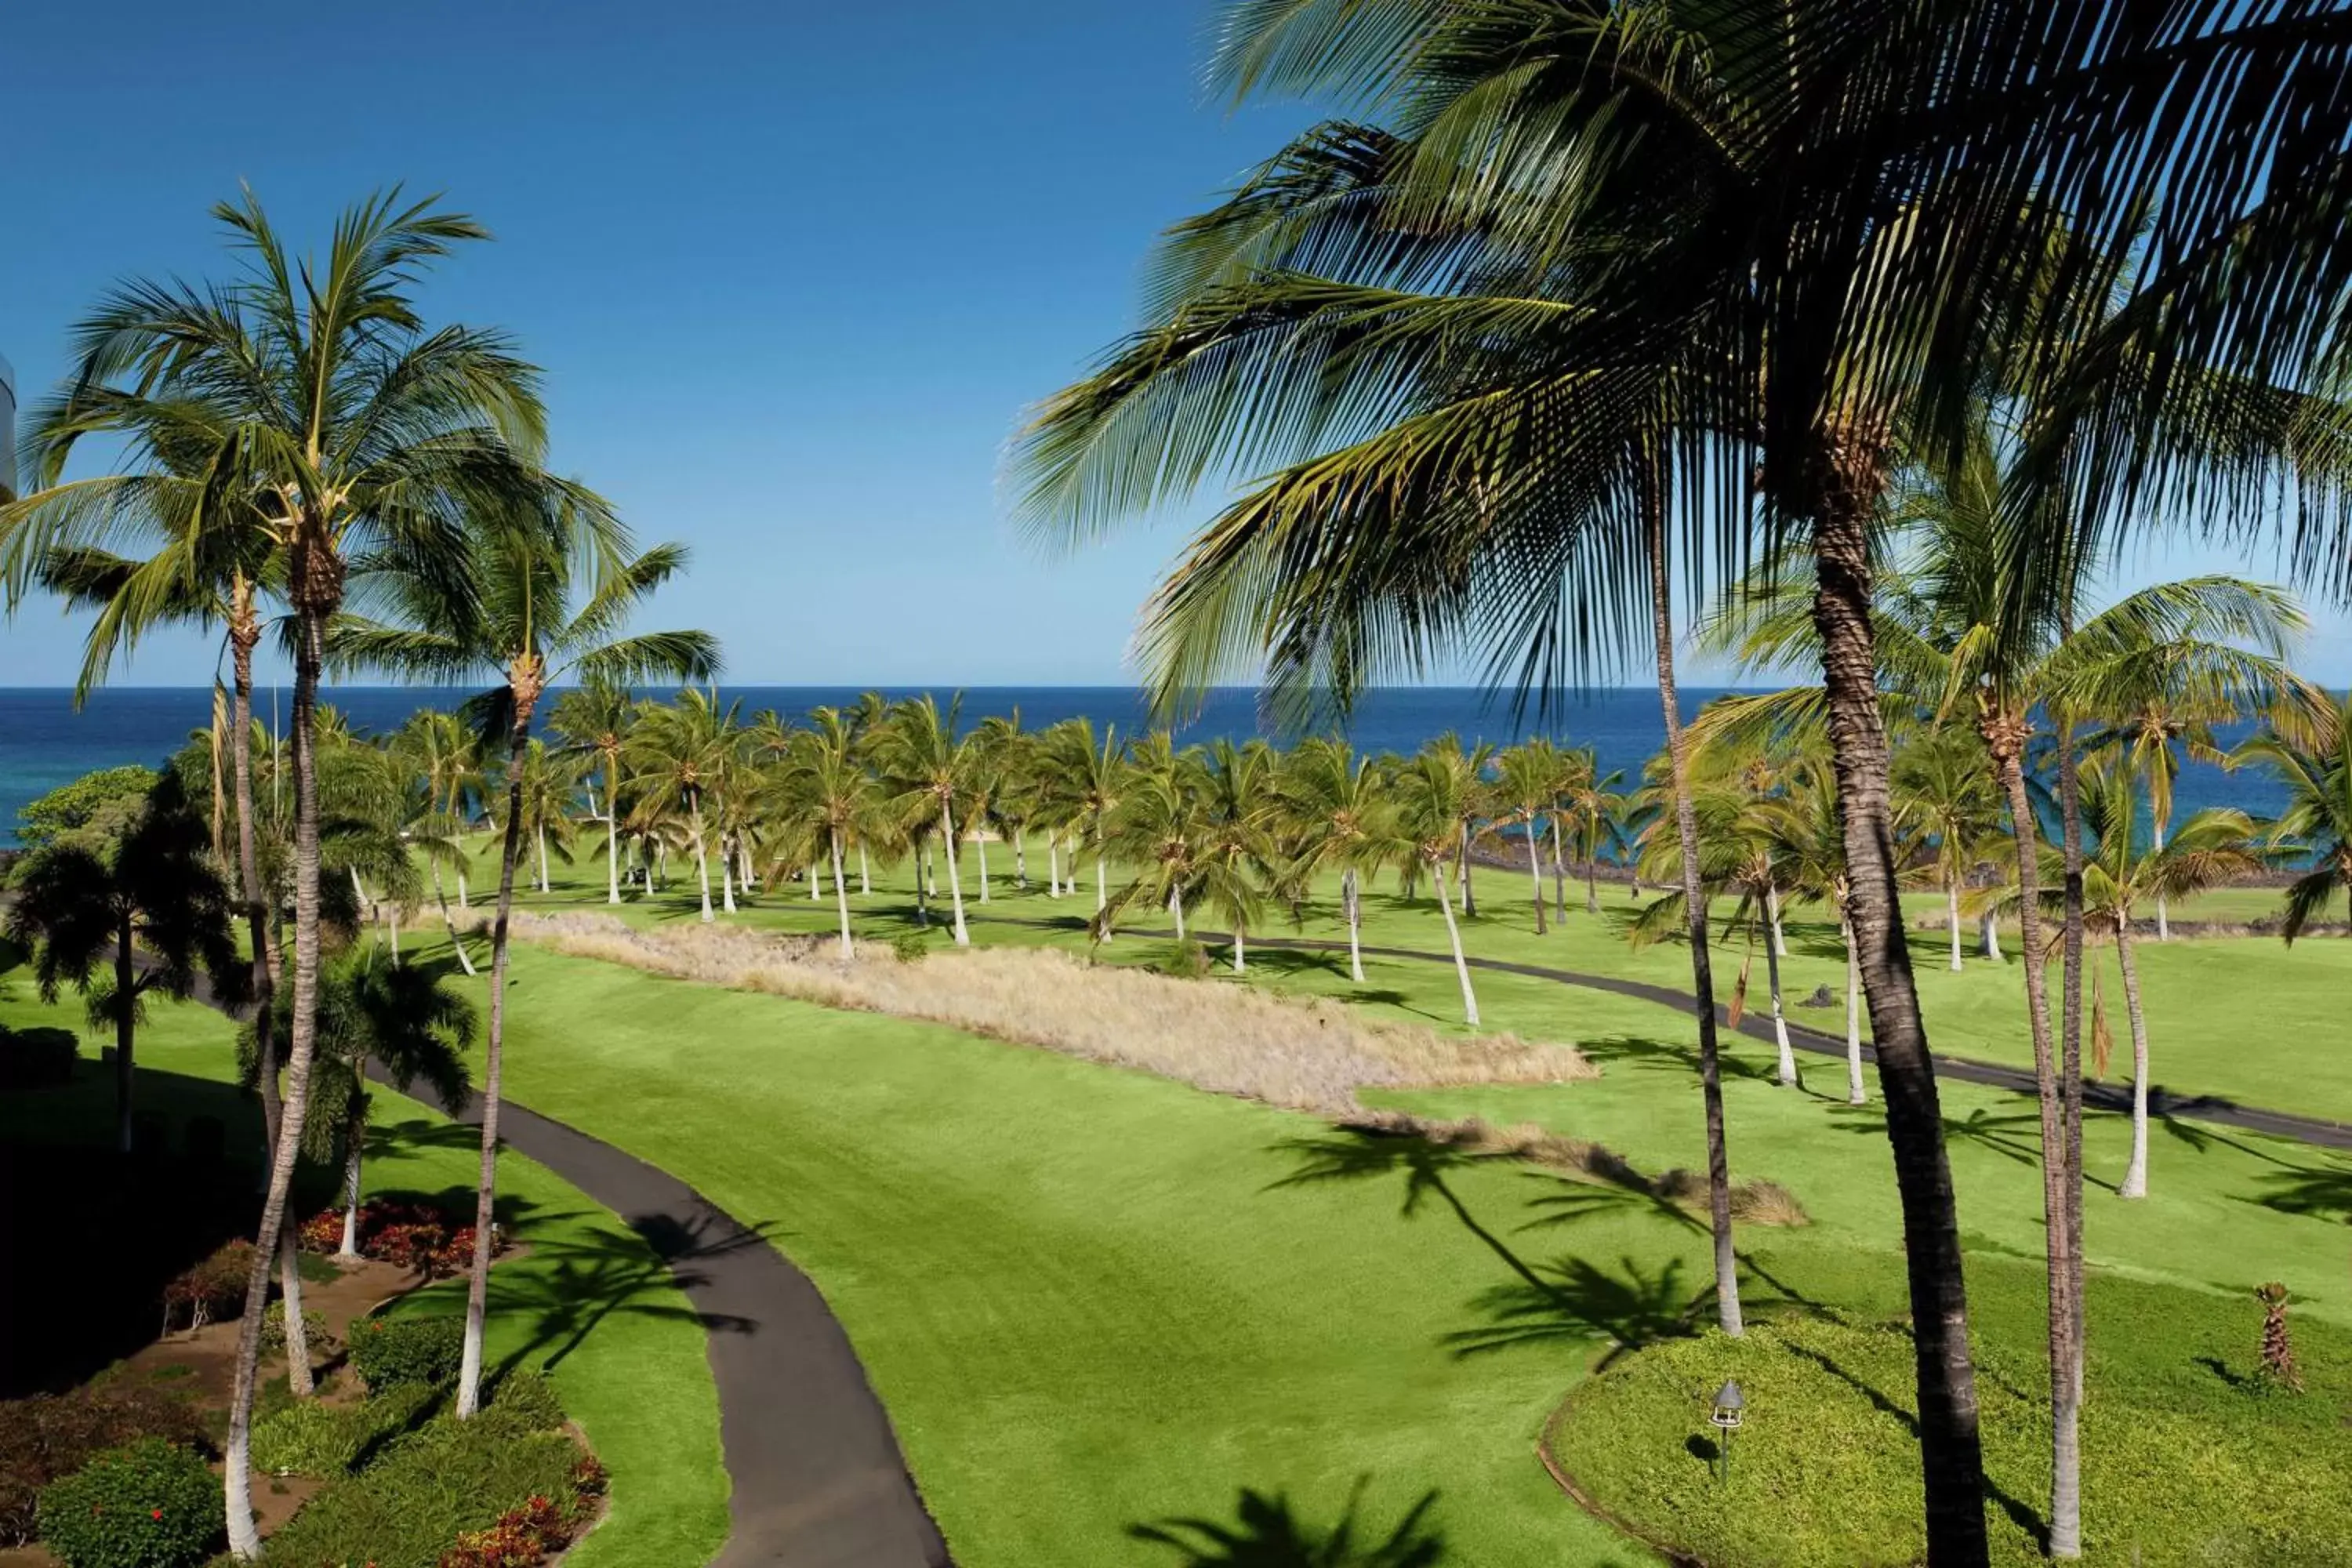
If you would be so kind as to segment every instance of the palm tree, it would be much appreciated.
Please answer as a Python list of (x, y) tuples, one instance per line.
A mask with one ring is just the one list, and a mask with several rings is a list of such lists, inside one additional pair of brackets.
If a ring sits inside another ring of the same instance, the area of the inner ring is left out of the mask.
[(845, 963), (855, 957), (845, 869), (845, 848), (863, 846), (880, 826), (874, 782), (866, 771), (851, 719), (838, 710), (824, 706), (812, 712), (810, 728), (795, 732), (776, 784), (773, 800), (788, 830), (784, 839), (798, 856), (805, 840), (814, 840), (819, 853), (829, 855), (838, 916), (840, 952)]
[(603, 781), (604, 804), (600, 816), (606, 827), (609, 905), (621, 903), (618, 847), (622, 762), (628, 731), (637, 708), (626, 689), (591, 682), (559, 698), (551, 715), (551, 727), (577, 756), (592, 759)]
[(1981, 737), (1972, 729), (1952, 724), (1927, 731), (1895, 752), (1890, 781), (1897, 823), (1922, 837), (1932, 848), (1934, 872), (1946, 895), (1950, 970), (1957, 973), (1964, 969), (1961, 928), (1961, 887), (1985, 842), (1999, 833), (2001, 805)]
[(1603, 847), (1613, 840), (1623, 806), (1622, 771), (1601, 774), (1596, 749), (1586, 745), (1565, 753), (1566, 770), (1554, 816), (1556, 832), (1563, 821), (1574, 825), (1574, 839), (1586, 870), (1586, 912), (1598, 915), (1597, 865)]
[(1016, 886), (1025, 892), (1029, 887), (1025, 853), (1025, 833), (1041, 808), (1044, 785), (1038, 773), (1038, 737), (1022, 729), (1020, 711), (1016, 706), (1009, 716), (989, 716), (976, 730), (977, 749), (988, 759), (988, 772), (992, 782), (989, 815), (998, 827), (1009, 834), (1013, 846)]
[(188, 806), (177, 777), (166, 773), (100, 846), (68, 839), (36, 849), (16, 874), (7, 923), (9, 937), (32, 950), (37, 987), (43, 1001), (55, 1003), (62, 984), (70, 984), (86, 997), (90, 1026), (113, 1029), (119, 1147), (126, 1155), (132, 1152), (136, 1028), (150, 994), (183, 1000), (193, 994), (201, 972), (229, 999), (242, 995), (246, 975), (228, 931), (233, 907), (227, 889), (211, 866), (205, 821)]
[[(381, 962), (372, 947), (354, 946), (336, 955), (321, 973), (319, 1051), (313, 1068), (312, 1101), (336, 1115), (314, 1121), (306, 1130), (304, 1152), (316, 1161), (331, 1158), (338, 1133), (342, 1144), (344, 1226), (340, 1254), (355, 1258), (369, 1111), (368, 1068), (373, 1062), (394, 1089), (406, 1093), (421, 1077), (446, 1108), (457, 1110), (471, 1096), (470, 1075), (463, 1057), (476, 1036), (476, 1014), (471, 1003), (432, 971)], [(257, 1016), (240, 1027), (240, 1070), (248, 1082), (257, 1076), (258, 1038), (263, 1026)]]
[[(1089, 719), (1080, 716), (1057, 724), (1046, 732), (1045, 764), (1052, 778), (1056, 805), (1068, 831), (1074, 860), (1081, 846), (1093, 847), (1096, 861), (1097, 903), (1096, 920), (1099, 940), (1109, 940), (1107, 847), (1109, 821), (1118, 809), (1128, 781), (1128, 772), (1115, 726), (1107, 726), (1098, 738)], [(1074, 889), (1076, 882), (1076, 866), (1073, 864), (1070, 880)]]
[(1371, 758), (1356, 756), (1344, 742), (1315, 736), (1302, 742), (1288, 756), (1277, 782), (1288, 834), (1297, 843), (1293, 872), (1302, 882), (1322, 870), (1338, 869), (1341, 881), (1341, 912), (1348, 932), (1351, 979), (1360, 985), (1365, 982), (1360, 952), (1362, 883), (1405, 848)]
[[(2162, 894), (2185, 897), (2264, 868), (2265, 858), (2254, 845), (2254, 824), (2243, 811), (2212, 807), (2192, 815), (2166, 843), (2137, 841), (2139, 804), (2133, 785), (2137, 768), (2129, 754), (2095, 759), (2083, 768), (2081, 778), (2082, 817), (2087, 834), (2083, 899), (2086, 921), (2094, 930), (2104, 931), (2115, 942), (2126, 1005), (2134, 1063), (2131, 1154), (2117, 1195), (2127, 1199), (2146, 1196), (2147, 1181), (2149, 1059), (2148, 1037), (2134, 951), (2133, 922), (2137, 906)], [(2063, 908), (2063, 893), (2049, 901)]]
[(1149, 736), (1137, 747), (1128, 784), (1109, 824), (1109, 846), (1122, 862), (1135, 868), (1129, 882), (1112, 896), (1101, 930), (1131, 906), (1158, 907), (1170, 911), (1179, 943), (1188, 941), (1187, 905), (1199, 885), (1207, 839), (1207, 814), (1194, 758), (1175, 751), (1164, 734)]
[(1195, 859), (1197, 897), (1202, 903), (1226, 921), (1233, 932), (1232, 965), (1235, 974), (1245, 973), (1247, 929), (1263, 912), (1265, 885), (1275, 876), (1278, 855), (1274, 837), (1281, 804), (1276, 790), (1279, 758), (1262, 742), (1253, 741), (1238, 746), (1222, 736), (1211, 745), (1205, 763), (1195, 768), (1193, 784), (1200, 794), (1202, 821)]
[(520, 760), (519, 783), (513, 790), (515, 805), (521, 814), (521, 832), (533, 845), (536, 890), (544, 895), (551, 892), (550, 837), (554, 837), (553, 857), (571, 864), (570, 841), (583, 774), (574, 758), (563, 750), (551, 750), (536, 735), (530, 738)]
[(422, 778), (426, 809), (413, 822), (409, 832), (431, 862), (433, 889), (449, 941), (464, 972), (471, 977), (477, 972), (449, 910), (443, 876), (445, 866), (455, 869), (460, 880), (462, 904), (465, 856), (462, 837), (484, 783), (480, 766), (478, 740), (455, 714), (427, 708), (417, 712), (394, 739), (394, 751), (404, 754)]
[(2288, 887), (2281, 931), (2290, 946), (2340, 890), (2352, 888), (2352, 696), (2330, 704), (2311, 703), (2302, 722), (2281, 722), (2284, 716), (2274, 717), (2271, 728), (2247, 741), (2237, 751), (2238, 761), (2259, 763), (2271, 768), (2287, 787), (2289, 803), (2272, 825), (2270, 839), (2275, 849), (2301, 855), (2310, 868)]
[(474, 1253), (455, 1414), (468, 1418), (478, 1409), (488, 1270), (493, 1255), (498, 1125), (501, 1100), (505, 1000), (515, 873), (529, 814), (533, 716), (549, 686), (573, 671), (591, 681), (616, 686), (660, 678), (709, 679), (718, 664), (716, 641), (700, 630), (622, 634), (630, 615), (686, 563), (684, 547), (666, 543), (632, 555), (625, 531), (598, 497), (569, 484), (543, 513), (485, 513), (475, 517), (467, 570), (454, 582), (437, 571), (388, 576), (380, 595), (401, 616), (396, 622), (341, 616), (331, 628), (329, 651), (339, 665), (387, 669), (413, 677), (456, 679), (492, 669), (502, 681), (472, 702), (481, 734), (506, 736), (506, 804), (492, 941)]
[(1849, 1104), (1861, 1105), (1867, 1102), (1862, 1050), (1860, 965), (1846, 906), (1851, 886), (1846, 871), (1835, 782), (1826, 769), (1809, 769), (1795, 785), (1770, 801), (1764, 824), (1772, 839), (1776, 879), (1794, 902), (1821, 902), (1837, 913), (1846, 975), (1844, 1020)]
[(706, 797), (725, 786), (728, 771), (736, 762), (739, 704), (720, 708), (716, 694), (688, 686), (672, 704), (648, 704), (643, 707), (624, 750), (632, 765), (630, 784), (639, 801), (635, 821), (640, 828), (657, 834), (667, 826), (677, 830), (696, 858), (702, 922), (715, 920), (709, 889)]
[[(2117, 18), (2097, 0), (1980, 0), (1938, 8), (1756, 0), (1670, 15), (1644, 7), (1304, 0), (1234, 5), (1219, 37), (1217, 78), (1237, 94), (1319, 94), (1391, 116), (1403, 132), (1335, 121), (1304, 134), (1224, 207), (1177, 228), (1152, 276), (1152, 321), (1105, 369), (1050, 403), (1024, 439), (1031, 513), (1081, 536), (1227, 472), (1254, 481), (1180, 562), (1142, 638), (1155, 685), (1189, 690), (1267, 653), (1277, 687), (1339, 694), (1466, 643), (1528, 685), (1630, 625), (1641, 550), (1585, 546), (1667, 504), (1664, 475), (1682, 479), (1693, 549), (1748, 521), (1811, 548), (1856, 931), (1906, 1222), (1931, 1561), (1983, 1562), (1982, 1475), (1957, 1217), (1932, 1067), (1901, 929), (1872, 634), (1868, 530), (1895, 453), (1911, 436), (1947, 437), (1990, 375), (2036, 385), (2035, 472), (2087, 502), (2039, 536), (2054, 549), (2119, 525), (2180, 469), (2171, 434), (2200, 372), (2224, 363), (2267, 387), (2311, 384), (2337, 346), (2338, 171), (2347, 142), (2297, 27), (2219, 3)], [(2271, 472), (2253, 460), (2188, 498), (2202, 517), (2241, 525), (2284, 514), (2315, 571), (2340, 516), (2331, 506), (2264, 510)], [(2283, 204), (2284, 172), (2239, 156), (2315, 123), (2282, 157), (2318, 202)], [(2278, 411), (2260, 396), (2232, 406), (2251, 435)]]
[(1501, 810), (1490, 831), (1516, 825), (1526, 843), (1532, 885), (1535, 931), (1539, 936), (1547, 931), (1546, 903), (1538, 849), (1547, 816), (1556, 816), (1558, 799), (1567, 783), (1567, 768), (1559, 752), (1549, 741), (1538, 738), (1501, 752), (1496, 757), (1496, 774), (1489, 788)]
[(1462, 828), (1476, 812), (1483, 782), (1472, 758), (1465, 755), (1456, 742), (1427, 744), (1395, 774), (1392, 786), (1397, 798), (1400, 829), (1431, 875), (1447, 929), (1467, 1026), (1479, 1026), (1480, 1016), (1459, 929), (1445, 884), (1445, 859), (1462, 854)]
[(927, 694), (900, 702), (873, 736), (872, 753), (893, 796), (893, 805), (908, 822), (935, 816), (949, 870), (954, 942), (959, 947), (970, 944), (961, 893), (955, 811), (970, 780), (973, 752), (955, 732), (961, 698), (953, 699), (944, 715), (932, 697)]

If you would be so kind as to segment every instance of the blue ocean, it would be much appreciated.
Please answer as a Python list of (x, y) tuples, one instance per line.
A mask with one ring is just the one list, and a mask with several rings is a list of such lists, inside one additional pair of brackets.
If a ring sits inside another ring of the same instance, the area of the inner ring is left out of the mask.
[[(11, 842), (21, 805), (92, 769), (127, 763), (155, 763), (209, 725), (212, 698), (209, 687), (125, 688), (100, 689), (77, 712), (67, 689), (0, 689), (0, 843)], [(1475, 688), (1390, 688), (1366, 695), (1344, 728), (1349, 741), (1362, 750), (1411, 752), (1433, 736), (1452, 729), (1465, 738), (1508, 743), (1534, 732), (1549, 733), (1565, 744), (1593, 746), (1605, 770), (1622, 770), (1630, 782), (1663, 742), (1663, 723), (1654, 689), (1608, 689), (1565, 696), (1546, 717), (1516, 717), (1510, 703)], [(1132, 689), (1110, 687), (969, 688), (962, 692), (962, 722), (1016, 712), (1032, 730), (1078, 715), (1133, 731), (1145, 721), (1140, 697)], [(384, 733), (399, 728), (420, 707), (452, 707), (466, 692), (412, 687), (345, 686), (324, 694), (361, 733)], [(2282, 795), (2274, 780), (2252, 771), (2234, 774), (2193, 763), (2185, 767), (2179, 793), (2181, 814), (2210, 805), (2235, 805), (2259, 815), (2277, 808)], [(1257, 736), (1283, 739), (1250, 689), (1226, 688), (1210, 692), (1196, 719), (1179, 731), (1185, 742)], [(864, 688), (746, 686), (722, 689), (722, 699), (741, 701), (746, 715), (769, 708), (792, 718), (820, 705), (853, 704)], [(256, 714), (267, 724), (283, 718), (284, 692), (266, 689), (256, 694)], [(1696, 687), (1681, 692), (1686, 716), (1722, 692)], [(884, 689), (889, 698), (918, 694), (918, 689)]]

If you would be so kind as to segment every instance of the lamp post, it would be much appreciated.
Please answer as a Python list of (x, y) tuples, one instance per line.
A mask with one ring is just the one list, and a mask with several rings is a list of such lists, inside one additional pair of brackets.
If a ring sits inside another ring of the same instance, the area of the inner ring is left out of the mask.
[(1709, 1421), (1719, 1432), (1718, 1447), (1721, 1483), (1727, 1486), (1732, 1436), (1743, 1423), (1744, 1397), (1736, 1380), (1727, 1380), (1715, 1395)]

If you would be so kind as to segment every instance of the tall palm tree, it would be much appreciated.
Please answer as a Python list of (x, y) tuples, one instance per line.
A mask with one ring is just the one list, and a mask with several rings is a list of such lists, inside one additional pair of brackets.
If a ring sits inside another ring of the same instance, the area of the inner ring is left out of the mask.
[(1147, 736), (1137, 748), (1128, 784), (1109, 824), (1111, 850), (1133, 871), (1127, 884), (1112, 895), (1103, 929), (1130, 907), (1161, 908), (1171, 916), (1178, 942), (1188, 941), (1187, 906), (1199, 886), (1207, 840), (1207, 810), (1195, 758), (1177, 752), (1163, 735)]
[(929, 694), (900, 701), (873, 737), (872, 754), (893, 795), (895, 806), (910, 824), (919, 819), (935, 819), (949, 871), (954, 944), (970, 945), (962, 898), (958, 851), (957, 808), (970, 780), (973, 753), (968, 739), (956, 735), (961, 697), (953, 698), (944, 714)]
[(636, 824), (652, 832), (674, 825), (696, 858), (701, 921), (708, 924), (716, 919), (710, 899), (707, 805), (709, 795), (725, 788), (729, 770), (737, 764), (740, 703), (720, 707), (716, 693), (688, 686), (674, 703), (644, 705), (624, 750), (632, 765), (629, 784), (637, 796)]
[[(1830, 0), (1751, 0), (1670, 14), (1587, 0), (1544, 5), (1244, 0), (1220, 32), (1215, 78), (1237, 95), (1301, 93), (1385, 116), (1400, 132), (1335, 121), (1304, 134), (1227, 206), (1178, 228), (1152, 276), (1150, 325), (1100, 372), (1047, 405), (1020, 449), (1034, 515), (1081, 533), (1228, 471), (1255, 481), (1180, 563), (1143, 637), (1157, 683), (1187, 690), (1268, 652), (1277, 685), (1339, 692), (1464, 644), (1487, 647), (1498, 675), (1531, 681), (1634, 622), (1622, 604), (1643, 553), (1584, 545), (1646, 511), (1644, 475), (1672, 476), (1694, 535), (1738, 547), (1748, 521), (1811, 550), (1856, 932), (1906, 1227), (1931, 1561), (1982, 1562), (1981, 1463), (1957, 1217), (1932, 1067), (1899, 919), (1885, 735), (1876, 707), (1867, 536), (1892, 461), (1911, 434), (1947, 437), (1990, 374), (2036, 386), (2035, 470), (2084, 502), (2045, 541), (2100, 537), (2179, 472), (2169, 430), (2199, 371), (2224, 363), (2267, 386), (2305, 384), (2339, 346), (2336, 314), (2348, 139), (2324, 73), (2295, 68), (2307, 42), (2274, 6), (2195, 5), (2117, 15), (2101, 0), (1972, 0), (1937, 7)], [(2240, 526), (2276, 516), (2256, 464), (2188, 498), (2204, 517)], [(2341, 514), (2326, 504), (2285, 514), (2317, 570)], [(2239, 150), (2277, 143), (2284, 168), (2249, 163)], [(2277, 412), (2259, 397), (2237, 409), (2251, 431)]]
[(551, 715), (551, 727), (577, 756), (592, 760), (603, 782), (603, 807), (600, 816), (606, 827), (608, 904), (621, 903), (618, 844), (620, 817), (621, 769), (627, 733), (635, 712), (635, 702), (625, 689), (590, 682), (559, 698)]
[(34, 850), (16, 876), (5, 925), (10, 937), (31, 950), (37, 989), (44, 1001), (52, 1002), (68, 983), (85, 994), (91, 1026), (112, 1027), (119, 1148), (132, 1152), (136, 1029), (150, 994), (184, 1000), (205, 975), (232, 1000), (243, 994), (246, 975), (228, 931), (234, 905), (209, 858), (205, 822), (187, 803), (177, 776), (167, 774), (98, 844), (66, 839)]
[(829, 857), (838, 916), (840, 953), (845, 963), (855, 957), (845, 865), (845, 848), (863, 846), (879, 828), (881, 809), (873, 780), (866, 770), (850, 716), (823, 706), (811, 712), (809, 728), (794, 732), (772, 799), (787, 826), (801, 830), (783, 838), (801, 856), (803, 840), (814, 841), (815, 852)]
[(1927, 731), (1895, 752), (1890, 779), (1896, 821), (1923, 837), (1931, 850), (1933, 871), (1946, 897), (1950, 971), (1959, 973), (1964, 966), (1961, 924), (1961, 886), (1988, 840), (2000, 831), (2001, 805), (1980, 735), (1972, 728), (1955, 724)]
[(1586, 912), (1598, 915), (1597, 865), (1604, 847), (1612, 842), (1622, 805), (1621, 771), (1601, 773), (1597, 752), (1589, 745), (1565, 752), (1566, 769), (1554, 818), (1556, 826), (1572, 823), (1574, 841), (1586, 870)]
[(2281, 931), (2290, 945), (2340, 891), (2352, 888), (2352, 696), (2329, 703), (2310, 703), (2301, 722), (2283, 723), (2275, 717), (2271, 727), (2244, 742), (2235, 753), (2240, 761), (2264, 764), (2275, 773), (2288, 790), (2288, 805), (2272, 825), (2271, 842), (2277, 850), (2304, 857), (2308, 869), (2288, 887)]
[(1546, 820), (1556, 814), (1558, 802), (1569, 773), (1559, 751), (1547, 740), (1536, 738), (1497, 753), (1496, 774), (1489, 787), (1494, 800), (1501, 808), (1490, 830), (1517, 826), (1525, 843), (1532, 885), (1535, 931), (1539, 935), (1547, 933), (1546, 904), (1538, 851)]
[(568, 865), (582, 773), (576, 759), (566, 750), (550, 748), (541, 737), (532, 736), (521, 759), (519, 788), (514, 789), (515, 805), (521, 815), (520, 833), (530, 842), (536, 890), (542, 894), (551, 893), (550, 837), (553, 836), (553, 856)]
[(1277, 781), (1289, 835), (1297, 843), (1293, 873), (1304, 881), (1318, 871), (1337, 869), (1341, 877), (1341, 915), (1348, 931), (1351, 979), (1360, 985), (1366, 982), (1360, 953), (1361, 897), (1364, 882), (1405, 848), (1372, 758), (1356, 755), (1345, 742), (1312, 736), (1299, 743), (1287, 758)]
[(1202, 817), (1197, 855), (1197, 895), (1201, 903), (1226, 921), (1233, 933), (1232, 964), (1235, 974), (1245, 973), (1247, 931), (1263, 911), (1267, 883), (1276, 875), (1277, 850), (1275, 835), (1282, 805), (1276, 790), (1279, 759), (1268, 746), (1255, 740), (1237, 746), (1223, 736), (1212, 744), (1204, 760), (1195, 768), (1194, 784), (1200, 794)]
[(1017, 705), (1009, 715), (992, 715), (982, 721), (975, 733), (976, 745), (985, 759), (992, 782), (988, 815), (997, 828), (1010, 837), (1013, 847), (1015, 885), (1024, 892), (1029, 887), (1025, 843), (1026, 832), (1041, 806), (1044, 787), (1037, 770), (1038, 736), (1023, 729)]
[(625, 531), (599, 498), (577, 484), (566, 484), (542, 511), (478, 513), (472, 521), (467, 569), (454, 581), (438, 571), (385, 574), (377, 595), (396, 619), (340, 616), (330, 628), (329, 655), (340, 665), (448, 680), (495, 670), (501, 681), (470, 704), (480, 734), (506, 738), (506, 795), (492, 948), (481, 1109), (476, 1231), (456, 1414), (463, 1420), (478, 1409), (488, 1270), (493, 1254), (498, 1126), (501, 1100), (505, 1005), (514, 879), (529, 813), (533, 717), (549, 687), (569, 674), (614, 686), (667, 678), (701, 680), (716, 674), (716, 640), (701, 630), (624, 634), (631, 615), (687, 562), (684, 547), (668, 543), (632, 554)]
[(2129, 755), (2094, 759), (2081, 770), (2081, 807), (2086, 839), (2083, 900), (2087, 922), (2116, 944), (2132, 1042), (2134, 1083), (2131, 1155), (2117, 1193), (2121, 1198), (2145, 1197), (2147, 1183), (2149, 1058), (2148, 1037), (2135, 955), (2133, 924), (2138, 907), (2162, 893), (2183, 898), (2261, 870), (2266, 859), (2254, 842), (2254, 822), (2235, 808), (2209, 808), (2192, 815), (2165, 844), (2139, 840), (2139, 801), (2134, 787), (2137, 767)]
[(1481, 1018), (1460, 931), (1446, 886), (1445, 859), (1462, 854), (1462, 829), (1477, 810), (1482, 781), (1473, 761), (1454, 743), (1433, 742), (1421, 750), (1395, 773), (1392, 783), (1399, 811), (1398, 826), (1432, 878), (1445, 922), (1463, 1002), (1465, 1025), (1477, 1027)]
[[(1047, 733), (1045, 747), (1058, 808), (1067, 826), (1074, 858), (1081, 847), (1093, 848), (1096, 864), (1097, 921), (1101, 940), (1109, 939), (1107, 848), (1109, 820), (1118, 809), (1128, 782), (1128, 771), (1115, 725), (1106, 726), (1098, 738), (1089, 719), (1080, 716), (1054, 726)], [(1070, 880), (1075, 889), (1078, 870), (1074, 863)]]

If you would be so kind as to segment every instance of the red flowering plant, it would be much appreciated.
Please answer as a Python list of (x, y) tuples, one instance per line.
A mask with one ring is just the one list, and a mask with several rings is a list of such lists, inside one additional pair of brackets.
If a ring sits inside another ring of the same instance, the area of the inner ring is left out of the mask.
[[(374, 1198), (360, 1205), (355, 1240), (361, 1256), (397, 1265), (436, 1279), (460, 1272), (469, 1265), (474, 1245), (474, 1229), (450, 1212), (430, 1204), (405, 1199)], [(310, 1251), (332, 1252), (341, 1249), (343, 1222), (342, 1211), (330, 1209), (311, 1217), (302, 1227), (301, 1245)], [(494, 1253), (506, 1250), (504, 1235), (494, 1231)]]
[(507, 1511), (488, 1529), (460, 1533), (455, 1545), (441, 1554), (438, 1568), (533, 1568), (569, 1542), (574, 1527), (573, 1517), (550, 1498), (535, 1495), (521, 1508)]

